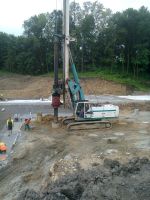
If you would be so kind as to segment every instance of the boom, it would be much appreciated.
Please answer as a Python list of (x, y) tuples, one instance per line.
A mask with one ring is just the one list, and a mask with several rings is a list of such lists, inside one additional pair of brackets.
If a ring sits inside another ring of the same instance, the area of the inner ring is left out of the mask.
[(75, 80), (69, 80), (67, 81), (69, 89), (70, 96), (73, 108), (75, 108), (77, 102), (81, 101), (85, 101), (85, 98), (83, 90), (81, 86), (80, 87), (80, 82), (78, 76), (74, 62), (73, 64), (72, 62), (71, 69), (73, 75), (73, 79)]

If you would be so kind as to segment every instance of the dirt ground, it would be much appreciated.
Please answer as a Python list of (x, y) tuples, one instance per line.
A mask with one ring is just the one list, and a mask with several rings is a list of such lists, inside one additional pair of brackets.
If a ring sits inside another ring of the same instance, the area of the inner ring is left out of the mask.
[[(48, 76), (30, 76), (16, 75), (6, 76), (4, 75), (0, 77), (0, 94), (2, 93), (6, 99), (15, 99), (13, 98), (22, 99), (33, 99), (38, 98), (36, 99), (42, 98), (40, 97), (47, 98), (51, 94), (53, 83), (53, 78)], [(129, 94), (133, 91), (130, 87), (120, 84), (116, 84), (110, 81), (108, 81), (98, 78), (86, 78), (82, 79), (81, 80), (81, 84), (83, 88), (86, 95), (91, 95), (108, 94), (121, 95), (125, 95)]]
[[(1, 168), (0, 173), (0, 199), (5, 200), (88, 200), (142, 200), (140, 199), (149, 200), (150, 194), (150, 102), (145, 103), (134, 103), (127, 105), (122, 105), (119, 120), (115, 121), (111, 129), (101, 127), (97, 129), (79, 130), (67, 131), (65, 125), (57, 129), (52, 129), (51, 122), (45, 120), (40, 122), (32, 121), (33, 130), (27, 131), (21, 130), (21, 135), (14, 149), (9, 162), (6, 167)], [(16, 99), (25, 98), (34, 98), (47, 97), (51, 89), (52, 84), (47, 77), (29, 77), (24, 77), (10, 77), (11, 85), (7, 84), (8, 78), (4, 77), (0, 77), (0, 91), (8, 98)], [(129, 90), (124, 86), (118, 85), (118, 87), (114, 84), (99, 80), (96, 80), (97, 83), (94, 92), (101, 93), (101, 84), (107, 84), (104, 88), (103, 94), (111, 93), (118, 95), (128, 94)], [(19, 107), (20, 111), (26, 113), (32, 108)], [(13, 107), (11, 112), (15, 113), (18, 107)], [(36, 107), (32, 112), (33, 113), (39, 110)], [(91, 78), (89, 83), (95, 85)], [(88, 80), (82, 80), (84, 84)], [(10, 113), (10, 107), (6, 111)], [(52, 114), (52, 110), (47, 111)]]
[[(11, 160), (7, 167), (0, 169), (0, 199), (7, 200), (14, 199), (71, 199), (113, 199), (113, 200), (117, 199), (125, 200), (129, 199), (129, 194), (133, 193), (131, 199), (139, 199), (139, 189), (144, 192), (140, 195), (145, 195), (143, 199), (148, 200), (150, 196), (146, 197), (149, 193), (150, 185), (150, 174), (149, 176), (150, 162), (146, 158), (150, 159), (150, 134), (150, 112), (144, 111), (139, 112), (137, 117), (133, 111), (123, 111), (118, 122), (113, 124), (113, 128), (109, 129), (104, 128), (88, 130), (76, 130), (68, 132), (64, 126), (57, 129), (52, 129), (50, 121), (36, 122), (32, 124), (34, 129), (28, 132), (22, 131), (22, 135), (14, 149)], [(120, 164), (114, 164), (114, 167), (108, 167), (108, 169), (102, 165), (107, 163), (107, 159), (111, 159), (115, 162), (119, 161)], [(138, 158), (142, 158), (146, 159), (146, 164)], [(93, 185), (93, 181), (97, 181), (96, 185)], [(135, 157), (139, 160), (134, 161)], [(112, 176), (112, 172), (117, 174), (113, 175)], [(135, 181), (134, 185), (130, 184)], [(130, 165), (132, 162), (132, 168)]]

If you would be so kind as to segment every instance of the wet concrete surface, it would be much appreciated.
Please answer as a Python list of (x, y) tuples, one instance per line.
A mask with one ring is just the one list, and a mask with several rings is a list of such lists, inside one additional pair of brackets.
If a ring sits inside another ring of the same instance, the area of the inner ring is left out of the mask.
[[(49, 114), (49, 113), (53, 114), (53, 109), (51, 105), (47, 104), (46, 105), (42, 104), (31, 104), (33, 103), (27, 104), (10, 104), (8, 105), (3, 102), (5, 104), (1, 105), (3, 104), (0, 104), (0, 130), (2, 128), (6, 120), (9, 116), (14, 116), (16, 113), (22, 116), (25, 115), (31, 116), (29, 115), (32, 114), (36, 115), (36, 113)], [(66, 115), (64, 116), (71, 114), (71, 112), (68, 108), (64, 109), (63, 106), (61, 106), (60, 111), (60, 116), (62, 115)], [(1, 111), (4, 107), (5, 110), (3, 111)]]
[(0, 168), (5, 166), (8, 162), (11, 157), (12, 152), (13, 154), (13, 149), (15, 145), (18, 141), (20, 136), (21, 136), (21, 131), (20, 129), (22, 125), (22, 122), (14, 122), (12, 133), (10, 133), (7, 129), (5, 125), (4, 127), (0, 132), (0, 141), (5, 143), (7, 147), (7, 152), (4, 154), (0, 154)]

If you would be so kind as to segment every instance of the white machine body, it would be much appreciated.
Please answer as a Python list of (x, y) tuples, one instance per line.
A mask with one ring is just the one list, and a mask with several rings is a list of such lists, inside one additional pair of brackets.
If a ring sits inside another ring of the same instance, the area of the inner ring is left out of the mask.
[(115, 118), (118, 118), (119, 116), (119, 107), (115, 105), (110, 104), (106, 104), (99, 106), (92, 105), (92, 103), (88, 102), (78, 102), (75, 110), (75, 113), (77, 117), (81, 118), (94, 120), (95, 119)]

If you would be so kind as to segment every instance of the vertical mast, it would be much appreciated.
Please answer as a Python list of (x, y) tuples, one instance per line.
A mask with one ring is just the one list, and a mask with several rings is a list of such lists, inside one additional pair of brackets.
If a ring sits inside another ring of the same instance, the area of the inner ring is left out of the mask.
[(60, 92), (58, 80), (58, 73), (59, 57), (59, 42), (57, 26), (58, 22), (57, 23), (58, 19), (57, 15), (58, 15), (57, 10), (56, 9), (55, 18), (55, 26), (54, 43), (54, 82), (52, 96), (52, 105), (54, 109), (54, 121), (53, 126), (55, 123), (55, 128), (57, 123), (58, 125), (58, 109), (60, 105)]
[[(59, 106), (60, 105), (56, 106), (58, 105), (55, 105), (54, 104), (56, 104), (56, 98), (61, 96), (59, 95), (58, 90), (58, 39), (56, 35), (54, 38), (54, 80), (53, 91), (54, 89), (52, 96), (53, 94), (53, 100), (54, 113), (54, 122), (56, 122), (57, 124), (58, 120), (58, 108)], [(55, 101), (54, 99), (55, 97)]]
[[(68, 45), (69, 47), (69, 0), (63, 0), (63, 33), (64, 37), (63, 44), (63, 68), (64, 82), (66, 83), (66, 81), (69, 77), (69, 50)], [(65, 89), (66, 87), (66, 86), (65, 84)]]

